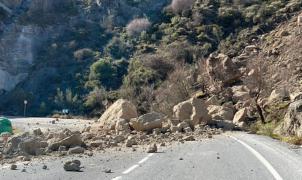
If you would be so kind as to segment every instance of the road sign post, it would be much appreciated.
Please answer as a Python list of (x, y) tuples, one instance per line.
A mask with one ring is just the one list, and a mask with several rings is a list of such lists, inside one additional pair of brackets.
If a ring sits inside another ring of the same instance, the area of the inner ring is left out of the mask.
[(28, 101), (26, 100), (24, 100), (24, 115), (23, 113), (24, 117), (26, 117), (26, 112)]

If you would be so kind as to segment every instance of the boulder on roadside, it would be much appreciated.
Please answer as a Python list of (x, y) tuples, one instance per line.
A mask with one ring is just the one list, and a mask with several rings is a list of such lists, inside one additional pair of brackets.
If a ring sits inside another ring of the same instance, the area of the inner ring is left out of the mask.
[(266, 103), (271, 104), (278, 102), (287, 101), (285, 100), (290, 100), (290, 96), (289, 91), (285, 88), (279, 88), (281, 89), (277, 89), (273, 90), (268, 99), (268, 102)]
[(127, 121), (138, 116), (137, 111), (137, 110), (134, 104), (133, 104), (129, 101), (123, 99), (119, 99), (106, 110), (103, 114), (99, 120), (100, 121), (100, 125), (105, 128), (108, 129), (114, 130), (117, 120), (121, 119), (125, 119)]
[(129, 132), (131, 131), (130, 128), (128, 121), (127, 121), (124, 119), (120, 119), (116, 120), (115, 130), (118, 132)]
[(233, 119), (233, 123), (239, 127), (242, 128), (243, 128), (247, 125), (246, 124), (248, 109), (246, 108), (242, 108), (244, 109), (241, 109), (237, 112), (236, 113)]
[(68, 154), (80, 154), (84, 153), (85, 149), (79, 146), (76, 147), (72, 148), (71, 147), (68, 151)]
[(10, 154), (31, 155), (35, 156), (43, 154), (44, 148), (46, 148), (48, 146), (47, 142), (43, 141), (42, 140), (41, 138), (30, 136), (29, 133), (24, 133), (24, 134), (13, 136), (8, 142), (4, 148), (3, 152), (5, 153), (3, 154)]
[(156, 153), (157, 151), (157, 146), (154, 142), (154, 144), (149, 145), (147, 151), (147, 153)]
[(206, 61), (206, 66), (207, 72), (209, 75), (211, 79), (211, 80), (220, 82), (224, 85), (226, 86), (231, 84), (239, 80), (241, 75), (237, 68), (235, 64), (232, 60), (231, 58), (224, 54), (219, 54), (216, 56), (213, 54), (212, 53)]
[(188, 121), (188, 124), (189, 122), (191, 126), (194, 126), (201, 123), (203, 124), (207, 124), (211, 119), (208, 113), (208, 111), (205, 104), (202, 99), (194, 98), (192, 98), (188, 100), (180, 103), (175, 106), (174, 105), (173, 112), (174, 118), (175, 118), (181, 121)]
[(134, 118), (130, 120), (130, 126), (137, 131), (151, 131), (154, 129), (158, 128), (162, 128), (162, 126), (163, 120), (165, 116), (163, 114), (155, 112), (153, 112), (141, 116), (137, 118)]
[(230, 89), (232, 89), (233, 96), (233, 100), (236, 102), (241, 101), (246, 101), (250, 99), (251, 98), (250, 95), (250, 91), (247, 86), (243, 86), (241, 85), (239, 86), (234, 86)]
[(233, 120), (234, 115), (234, 111), (231, 107), (225, 106), (220, 106), (210, 105), (208, 108), (209, 114), (212, 118), (214, 120)]
[(298, 101), (291, 103), (289, 106), (283, 122), (276, 128), (275, 133), (277, 133), (286, 136), (295, 136), (302, 137), (302, 100), (298, 100)]
[(57, 149), (61, 146), (65, 146), (67, 148), (78, 146), (82, 146), (84, 144), (81, 138), (80, 134), (74, 134), (57, 142), (55, 142), (51, 144), (50, 144), (48, 148), (54, 151), (59, 150)]
[(78, 160), (73, 160), (71, 161), (67, 161), (66, 164), (65, 162), (63, 167), (65, 171), (77, 171), (75, 172), (81, 171), (81, 162)]

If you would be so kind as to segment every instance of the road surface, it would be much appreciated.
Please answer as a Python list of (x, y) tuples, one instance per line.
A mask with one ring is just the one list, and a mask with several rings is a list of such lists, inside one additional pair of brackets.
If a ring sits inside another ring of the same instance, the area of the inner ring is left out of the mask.
[[(203, 180), (302, 180), (302, 150), (263, 136), (252, 135), (244, 133), (227, 133), (227, 134), (216, 136), (212, 139), (203, 140), (202, 142), (186, 142), (183, 144), (177, 142), (170, 147), (159, 147), (159, 153), (152, 154), (148, 154), (143, 151), (132, 152), (129, 148), (127, 152), (119, 151), (113, 151), (96, 154), (92, 157), (82, 156), (46, 159), (42, 160), (33, 160), (28, 166), (18, 165), (19, 169), (15, 171), (9, 170), (7, 166), (3, 165), (0, 171), (0, 180), (12, 180), (16, 179), (29, 180), (92, 180), (90, 179), (102, 180)], [(84, 167), (82, 172), (65, 172), (63, 169), (63, 162), (72, 159), (80, 159)], [(114, 173), (104, 173), (105, 168), (110, 168)], [(47, 170), (42, 170), (42, 164), (46, 164), (50, 168)], [(27, 172), (20, 172), (24, 167)]]
[(53, 124), (50, 122), (55, 120), (55, 118), (9, 118), (12, 122), (13, 127), (19, 131), (24, 132), (33, 130), (39, 128), (43, 131), (47, 131), (48, 129), (52, 131), (56, 131), (65, 129), (67, 128), (74, 131), (82, 130), (85, 126), (88, 126), (94, 122), (90, 120), (70, 119), (60, 119)]

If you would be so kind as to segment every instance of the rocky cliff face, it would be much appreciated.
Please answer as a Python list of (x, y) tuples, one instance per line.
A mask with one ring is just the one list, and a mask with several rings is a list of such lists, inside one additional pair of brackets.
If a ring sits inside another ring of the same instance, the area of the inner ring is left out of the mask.
[(19, 19), (24, 13), (36, 11), (40, 8), (45, 11), (50, 10), (53, 5), (52, 1), (32, 0), (33, 1), (23, 0), (8, 0), (2, 0), (0, 8), (7, 14), (6, 18), (1, 23), (0, 56), (0, 91), (10, 91), (20, 82), (27, 78), (27, 77), (30, 72), (30, 68), (34, 65), (35, 61), (35, 50), (37, 46), (41, 45), (42, 41), (47, 39), (50, 32), (51, 27), (45, 28), (40, 27), (34, 24), (29, 23), (25, 25), (19, 22)]
[[(5, 111), (3, 107), (11, 110), (17, 106), (7, 107), (9, 103), (22, 104), (24, 98), (30, 99), (31, 103), (38, 107), (50, 97), (54, 97), (58, 88), (64, 89), (69, 88), (73, 89), (73, 86), (80, 86), (77, 83), (76, 74), (84, 74), (88, 68), (90, 62), (86, 62), (81, 64), (74, 59), (74, 52), (80, 49), (89, 48), (95, 51), (101, 51), (112, 36), (109, 32), (106, 36), (107, 30), (111, 31), (116, 27), (121, 28), (134, 18), (148, 16), (151, 20), (155, 20), (159, 13), (170, 0), (143, 0), (138, 2), (134, 1), (114, 0), (63, 0), (0, 0), (0, 112)], [(18, 101), (16, 98), (17, 93)]]

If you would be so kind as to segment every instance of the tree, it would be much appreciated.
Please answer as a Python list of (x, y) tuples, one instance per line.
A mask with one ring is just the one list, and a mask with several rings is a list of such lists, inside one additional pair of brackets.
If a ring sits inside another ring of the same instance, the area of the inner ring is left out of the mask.
[[(269, 84), (265, 79), (265, 74), (268, 70), (268, 66), (266, 61), (264, 60), (266, 59), (257, 58), (252, 61), (249, 62), (247, 66), (248, 73), (245, 79), (244, 78), (244, 82), (250, 90), (250, 97), (252, 98), (255, 105), (261, 121), (264, 125), (265, 124), (265, 120), (264, 111), (259, 101), (262, 95), (263, 95), (268, 92)], [(265, 56), (261, 56), (259, 57), (263, 57)]]
[(127, 33), (131, 36), (138, 35), (140, 35), (141, 32), (146, 31), (150, 28), (151, 24), (149, 20), (146, 18), (138, 18), (140, 19), (135, 19), (130, 22), (127, 26), (126, 29), (127, 29)]

